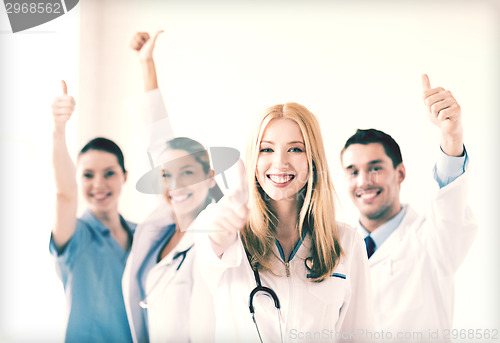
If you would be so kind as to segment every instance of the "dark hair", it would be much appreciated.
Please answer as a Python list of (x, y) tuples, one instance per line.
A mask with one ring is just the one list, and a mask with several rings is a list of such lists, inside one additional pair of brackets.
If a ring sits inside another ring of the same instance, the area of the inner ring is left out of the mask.
[(384, 149), (386, 154), (392, 161), (394, 168), (396, 168), (402, 161), (402, 156), (399, 145), (396, 142), (391, 136), (381, 131), (374, 129), (365, 129), (367, 130), (358, 129), (355, 134), (350, 137), (346, 142), (340, 154), (341, 158), (346, 149), (353, 144), (361, 144), (366, 145), (372, 143), (378, 143), (382, 145)]
[(78, 155), (78, 158), (85, 153), (90, 150), (94, 150), (107, 152), (112, 154), (116, 156), (119, 164), (124, 174), (126, 173), (124, 162), (124, 157), (122, 152), (118, 145), (114, 142), (106, 138), (101, 137), (97, 137), (89, 141), (81, 150)]
[(209, 157), (208, 152), (200, 143), (192, 139), (185, 137), (177, 137), (166, 142), (164, 151), (169, 150), (180, 150), (188, 152), (197, 162), (201, 164), (206, 175), (211, 170)]
[[(208, 152), (202, 144), (190, 138), (186, 137), (177, 137), (166, 142), (164, 151), (171, 150), (180, 150), (188, 152), (196, 161), (202, 165), (203, 170), (205, 174), (209, 173), (211, 169), (209, 156)], [(222, 198), (223, 194), (219, 187), (217, 183), (211, 188), (209, 194), (217, 201)]]

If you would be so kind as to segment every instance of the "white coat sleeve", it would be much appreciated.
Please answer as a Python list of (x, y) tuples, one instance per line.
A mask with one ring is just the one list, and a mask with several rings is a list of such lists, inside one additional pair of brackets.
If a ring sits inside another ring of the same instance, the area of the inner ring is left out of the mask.
[(239, 266), (242, 262), (244, 254), (243, 245), (239, 236), (235, 242), (229, 247), (226, 250), (220, 259), (215, 253), (212, 248), (207, 228), (209, 225), (212, 216), (216, 213), (218, 204), (210, 204), (205, 210), (200, 213), (190, 229), (194, 231), (195, 235), (195, 243), (197, 251), (197, 263), (199, 267), (201, 275), (211, 292), (214, 296), (224, 273), (227, 269)]
[(449, 274), (453, 274), (461, 264), (471, 246), (477, 232), (477, 223), (468, 202), (468, 174), (467, 171), (449, 184), (439, 190), (436, 195), (432, 198), (427, 215), (421, 227), (423, 243), (428, 249), (430, 255), (442, 272)]
[(142, 128), (143, 136), (146, 141), (146, 145), (153, 161), (156, 167), (160, 163), (159, 156), (163, 150), (166, 142), (175, 137), (173, 131), (160, 90), (158, 88), (153, 90), (145, 92), (138, 96), (127, 100), (126, 105), (129, 112), (133, 118), (135, 127)]
[(350, 292), (340, 311), (339, 319), (336, 325), (336, 332), (343, 334), (338, 336), (344, 338), (340, 341), (351, 341), (358, 342), (369, 341), (369, 333), (373, 333), (374, 325), (373, 303), (371, 289), (371, 282), (365, 245), (361, 236), (349, 227), (345, 229), (351, 230), (352, 239), (349, 246), (342, 246), (345, 254), (344, 258), (350, 260), (348, 274), (350, 285)]
[(213, 297), (202, 277), (197, 263), (195, 263), (192, 268), (193, 280), (190, 304), (190, 317), (189, 321), (190, 333), (190, 339), (192, 343), (211, 343), (215, 341), (215, 321)]

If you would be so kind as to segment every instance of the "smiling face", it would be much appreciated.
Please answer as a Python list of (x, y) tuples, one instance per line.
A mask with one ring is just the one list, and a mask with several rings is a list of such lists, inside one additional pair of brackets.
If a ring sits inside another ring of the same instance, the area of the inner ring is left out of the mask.
[(257, 163), (256, 174), (258, 182), (266, 194), (274, 201), (290, 200), (297, 201), (297, 193), (306, 185), (308, 178), (308, 165), (303, 135), (298, 124), (294, 121), (290, 119), (273, 119), (269, 123), (263, 133)]
[(78, 172), (81, 181), (80, 186), (88, 207), (92, 213), (101, 213), (118, 210), (118, 199), (123, 185), (126, 180), (126, 176), (118, 162), (117, 157), (113, 154), (108, 152), (97, 150), (89, 150), (79, 156), (78, 163)]
[(177, 217), (186, 216), (193, 219), (205, 208), (209, 191), (215, 184), (213, 176), (213, 171), (205, 172), (201, 163), (195, 159), (193, 155), (183, 150), (176, 150), (170, 149), (163, 154), (164, 158), (169, 162), (165, 163), (162, 170), (163, 178), (166, 188), (168, 200), (172, 205)]
[(348, 183), (350, 197), (360, 212), (361, 218), (361, 222), (366, 229), (370, 231), (384, 223), (400, 211), (401, 207), (399, 196), (400, 186), (405, 177), (405, 171), (403, 163), (394, 168), (392, 160), (387, 156), (381, 143), (371, 143), (369, 144), (352, 144), (343, 152), (342, 159), (342, 163)]

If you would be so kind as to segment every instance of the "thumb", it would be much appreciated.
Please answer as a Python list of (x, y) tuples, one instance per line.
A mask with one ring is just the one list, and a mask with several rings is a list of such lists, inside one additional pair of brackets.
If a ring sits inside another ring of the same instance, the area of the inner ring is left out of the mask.
[(424, 91), (430, 90), (431, 88), (431, 86), (429, 78), (427, 74), (423, 74), (421, 78), (422, 80), (422, 86)]
[(61, 80), (61, 84), (63, 93), (63, 95), (67, 95), (68, 94), (67, 90), (67, 86), (65, 81), (63, 80)]
[(153, 46), (156, 42), (157, 37), (162, 33), (165, 31), (161, 30), (158, 30), (154, 35), (152, 39), (151, 43)]
[(235, 186), (232, 193), (232, 197), (238, 201), (242, 205), (247, 203), (249, 195), (248, 192), (248, 188), (245, 168), (244, 164), (240, 158), (235, 165), (236, 170), (235, 171)]

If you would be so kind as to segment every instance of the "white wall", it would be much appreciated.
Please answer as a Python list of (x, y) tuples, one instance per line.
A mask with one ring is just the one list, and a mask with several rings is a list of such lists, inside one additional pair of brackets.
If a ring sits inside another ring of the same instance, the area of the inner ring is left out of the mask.
[[(71, 146), (74, 152), (93, 136), (104, 135), (116, 140), (125, 150), (130, 177), (121, 202), (121, 211), (130, 219), (141, 220), (155, 204), (154, 197), (136, 193), (134, 182), (148, 170), (147, 158), (123, 106), (123, 98), (139, 93), (142, 86), (136, 57), (127, 45), (135, 31), (164, 29), (165, 33), (158, 38), (156, 56), (160, 85), (177, 134), (190, 136), (209, 146), (232, 146), (243, 152), (253, 117), (267, 106), (286, 101), (303, 103), (319, 117), (331, 168), (342, 205), (344, 219), (355, 217), (356, 213), (346, 195), (338, 154), (345, 140), (358, 128), (376, 127), (390, 133), (401, 145), (408, 174), (402, 190), (402, 198), (423, 212), (433, 189), (432, 172), (433, 158), (439, 142), (438, 132), (427, 120), (421, 102), (420, 75), (428, 72), (432, 84), (450, 89), (462, 106), (466, 145), (471, 159), (471, 203), (480, 223), (480, 232), (464, 264), (457, 274), (455, 326), (458, 330), (499, 327), (499, 310), (495, 307), (499, 282), (493, 242), (499, 238), (493, 215), (497, 209), (496, 193), (499, 183), (494, 176), (498, 161), (496, 130), (498, 126), (499, 60), (499, 8), (494, 1), (425, 1), (277, 2), (236, 1), (230, 2), (81, 0), (72, 18), (69, 14), (54, 22), (54, 34), (0, 34), (2, 49), (6, 46), (7, 64), (2, 52), (1, 153), (7, 167), (2, 173), (2, 275), (2, 304), (2, 322), (11, 338), (25, 339), (24, 326), (28, 325), (59, 336), (64, 315), (64, 300), (47, 252), (52, 206), (52, 187), (49, 161), (50, 125), (49, 107), (61, 78), (67, 78), (78, 103)], [(36, 129), (26, 129), (24, 119), (37, 124)], [(16, 314), (6, 326), (4, 319), (12, 312)], [(25, 219), (26, 211), (35, 214)], [(45, 25), (36, 30), (50, 30)], [(73, 27), (80, 23), (80, 32)]]
[[(56, 275), (53, 262), (48, 253), (49, 239), (54, 210), (54, 185), (50, 161), (51, 131), (51, 116), (50, 107), (54, 96), (61, 94), (60, 79), (66, 79), (71, 92), (78, 92), (78, 46), (79, 16), (78, 7), (54, 21), (27, 31), (12, 34), (4, 7), (0, 6), (0, 154), (1, 160), (0, 177), (1, 203), (0, 214), (0, 342), (62, 342), (65, 325), (65, 302), (62, 285)], [(77, 149), (76, 123), (70, 123), (68, 133), (68, 145), (73, 152)]]

